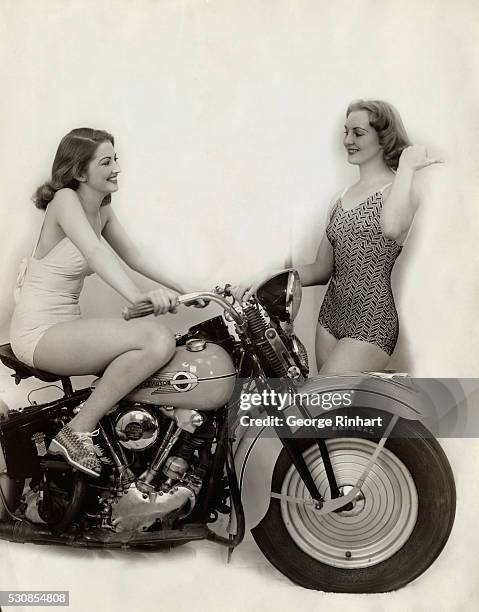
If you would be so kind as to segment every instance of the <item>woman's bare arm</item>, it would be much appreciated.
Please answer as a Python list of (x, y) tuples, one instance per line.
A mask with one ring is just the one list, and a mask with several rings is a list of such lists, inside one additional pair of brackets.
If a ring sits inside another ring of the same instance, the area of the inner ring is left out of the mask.
[(333, 249), (325, 232), (318, 249), (315, 261), (310, 264), (303, 265), (295, 267), (299, 274), (302, 285), (306, 286), (325, 285), (329, 280), (333, 270)]
[[(326, 284), (330, 279), (333, 269), (333, 250), (326, 233), (324, 233), (314, 262), (295, 267), (300, 277), (302, 286), (310, 286)], [(290, 269), (270, 269), (264, 270), (255, 276), (240, 283), (239, 285), (232, 288), (232, 292), (237, 300), (248, 300), (257, 290), (259, 286), (274, 276)], [(338, 195), (334, 197), (330, 204), (327, 215), (328, 223), (331, 217), (332, 210), (338, 199)]]
[(441, 160), (428, 158), (425, 147), (417, 145), (405, 148), (401, 155), (397, 172), (389, 194), (385, 199), (382, 210), (381, 219), (381, 228), (385, 236), (401, 244), (405, 238), (410, 227), (419, 204), (419, 198), (414, 188), (413, 182), (416, 171), (436, 163), (442, 163)]
[(107, 218), (102, 232), (103, 236), (114, 250), (129, 267), (144, 276), (166, 287), (171, 288), (180, 293), (184, 293), (184, 290), (174, 281), (170, 278), (149, 258), (138, 248), (130, 238), (117, 217), (110, 205), (102, 208), (102, 215)]

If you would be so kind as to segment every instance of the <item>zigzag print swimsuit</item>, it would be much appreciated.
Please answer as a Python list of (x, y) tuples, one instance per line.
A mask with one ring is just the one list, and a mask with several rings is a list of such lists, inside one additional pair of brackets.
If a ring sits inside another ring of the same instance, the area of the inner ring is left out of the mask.
[(391, 356), (396, 344), (399, 330), (398, 318), (391, 287), (390, 278), (393, 266), (402, 249), (395, 241), (384, 236), (380, 226), (380, 218), (382, 207), (382, 191), (389, 185), (385, 185), (382, 189), (369, 196), (366, 200), (351, 210), (345, 210), (342, 206), (342, 199), (346, 190), (341, 195), (334, 207), (325, 233), (333, 248), (334, 264), (333, 271), (325, 297), (320, 310), (318, 322), (338, 339), (345, 338), (353, 338), (377, 345)]

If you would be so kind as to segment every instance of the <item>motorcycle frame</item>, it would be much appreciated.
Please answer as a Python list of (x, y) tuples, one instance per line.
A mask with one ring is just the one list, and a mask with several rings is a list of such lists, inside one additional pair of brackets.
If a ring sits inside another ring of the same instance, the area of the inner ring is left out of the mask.
[[(226, 471), (232, 507), (231, 511), (230, 532), (236, 533), (226, 539), (211, 532), (211, 538), (231, 547), (237, 545), (243, 537), (246, 524), (250, 528), (256, 526), (267, 512), (271, 497), (271, 484), (274, 467), (281, 450), (285, 448), (316, 505), (318, 510), (324, 502), (308, 469), (296, 440), (276, 428), (276, 438), (265, 438), (265, 427), (229, 432), (227, 425), (235, 411), (234, 402), (230, 402), (228, 416), (221, 417), (221, 410), (217, 414), (217, 442), (207, 476), (208, 481), (202, 489), (195, 508), (191, 515), (205, 524), (214, 520), (213, 512), (218, 502), (218, 495), (223, 492), (218, 487)], [(379, 373), (370, 373), (359, 376), (319, 376), (308, 379), (300, 389), (301, 393), (311, 394), (334, 393), (349, 391), (355, 396), (351, 409), (366, 408), (388, 413), (393, 417), (419, 421), (423, 412), (424, 399), (408, 378), (395, 378)], [(73, 391), (70, 379), (66, 377), (61, 379), (64, 395), (56, 401), (34, 407), (36, 417), (43, 411), (71, 409), (86, 399), (91, 392), (90, 388)], [(250, 346), (237, 341), (235, 347), (238, 374), (240, 378), (249, 378), (263, 374), (257, 356), (247, 350)], [(318, 437), (317, 442), (325, 465), (333, 497), (338, 497), (339, 493), (324, 439)], [(18, 419), (28, 418), (29, 409), (25, 408), (24, 413), (8, 420), (8, 426), (18, 426)], [(347, 496), (340, 500), (336, 499), (337, 509), (348, 503)], [(310, 417), (329, 413), (320, 407)], [(3, 447), (3, 430), (0, 434)], [(241, 336), (244, 329), (238, 329)], [(263, 379), (264, 387), (269, 385)]]
[[(260, 427), (249, 430), (228, 431), (228, 424), (235, 413), (230, 404), (228, 417), (218, 415), (219, 425), (217, 433), (217, 443), (209, 473), (207, 486), (203, 488), (192, 516), (201, 523), (211, 522), (218, 493), (218, 485), (226, 470), (232, 505), (232, 520), (230, 524), (230, 538), (226, 540), (212, 532), (210, 538), (234, 548), (243, 539), (245, 528), (251, 529), (258, 524), (267, 512), (271, 497), (271, 484), (274, 467), (281, 450), (285, 448), (295, 464), (313, 499), (322, 502), (322, 498), (316, 488), (309, 472), (294, 438), (280, 436), (281, 432), (276, 430), (276, 437), (264, 437), (265, 427)], [(301, 391), (309, 394), (353, 392), (354, 398), (353, 409), (360, 408), (376, 409), (404, 419), (420, 421), (428, 406), (426, 398), (410, 379), (402, 377), (394, 380), (388, 375), (370, 373), (356, 376), (319, 376), (309, 379)], [(72, 406), (85, 400), (91, 391), (89, 387), (42, 406), (35, 406), (35, 411)], [(252, 375), (252, 364), (245, 360), (240, 368), (241, 375), (246, 378)], [(312, 416), (330, 415), (327, 410), (319, 408)], [(323, 442), (323, 439), (312, 438), (312, 442)]]
[[(204, 536), (232, 548), (241, 542), (246, 527), (250, 529), (256, 526), (266, 514), (271, 500), (271, 487), (273, 473), (279, 454), (285, 448), (319, 511), (324, 502), (313, 480), (296, 440), (282, 435), (282, 431), (276, 428), (276, 437), (264, 437), (265, 427), (250, 428), (246, 430), (227, 431), (231, 416), (226, 413), (236, 410), (229, 405), (224, 411), (218, 410), (217, 423), (216, 447), (212, 455), (212, 461), (196, 505), (188, 519), (194, 518), (204, 525), (215, 520), (213, 512), (220, 501), (219, 494), (224, 495), (223, 478), (226, 473), (232, 507), (228, 538), (224, 538), (207, 529)], [(383, 373), (366, 373), (359, 376), (317, 376), (309, 379), (300, 389), (301, 393), (318, 394), (351, 391), (355, 399), (350, 409), (365, 408), (391, 414), (390, 429), (399, 418), (420, 421), (431, 412), (426, 399), (408, 378), (396, 377)], [(240, 337), (246, 332), (243, 342), (234, 342), (239, 377), (246, 378), (264, 374), (259, 365), (260, 360), (247, 337), (247, 328), (242, 318), (228, 305)], [(73, 391), (69, 377), (60, 378), (65, 396), (55, 401), (33, 407), (37, 418), (40, 411), (70, 410), (87, 398), (91, 392), (90, 388)], [(353, 492), (340, 499), (335, 499), (339, 494), (324, 438), (310, 438), (319, 445), (335, 505), (328, 501), (322, 511), (333, 511), (347, 504)], [(28, 419), (29, 407), (0, 425), (0, 440), (4, 449), (3, 426), (17, 426), (20, 419)], [(24, 374), (15, 367), (15, 382), (32, 375), (31, 368)], [(315, 412), (305, 415), (314, 417), (332, 413), (317, 407)], [(371, 462), (377, 457), (386, 438), (382, 438), (372, 457)], [(224, 301), (213, 294), (201, 294), (219, 302), (224, 308)], [(307, 503), (312, 500), (293, 500), (297, 503)], [(253, 348), (252, 353), (247, 350)]]

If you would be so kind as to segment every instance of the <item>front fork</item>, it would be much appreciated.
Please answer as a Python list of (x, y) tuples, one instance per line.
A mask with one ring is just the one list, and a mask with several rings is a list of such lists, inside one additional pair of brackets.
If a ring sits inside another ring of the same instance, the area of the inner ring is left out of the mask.
[(318, 514), (326, 514), (331, 512), (351, 509), (353, 502), (357, 497), (372, 467), (375, 463), (381, 451), (399, 419), (399, 415), (393, 415), (366, 466), (357, 481), (349, 492), (343, 496), (339, 490), (331, 463), (325, 440), (320, 438), (316, 440), (322, 457), (331, 493), (331, 500), (325, 501), (318, 490), (295, 439), (283, 437), (284, 427), (275, 428), (280, 440), (291, 459), (310, 494), (312, 499), (299, 498), (272, 492), (271, 497), (292, 503), (300, 504), (314, 507)]
[[(358, 480), (352, 488), (346, 495), (342, 494), (337, 483), (326, 442), (324, 438), (315, 439), (320, 452), (327, 478), (332, 499), (325, 501), (318, 489), (295, 438), (291, 436), (291, 431), (287, 425), (274, 425), (277, 435), (311, 496), (309, 500), (284, 495), (272, 492), (271, 496), (279, 499), (283, 499), (290, 502), (311, 505), (321, 513), (328, 513), (334, 511), (348, 510), (352, 509), (354, 501), (357, 497), (363, 484), (383, 447), (399, 419), (398, 415), (393, 414), (375, 450)], [(311, 420), (312, 416), (306, 406), (299, 404), (297, 407), (302, 416)], [(275, 411), (272, 406), (266, 405), (266, 411), (269, 416), (275, 417)], [(259, 388), (268, 389), (266, 385), (260, 384)]]
[[(285, 428), (288, 432), (288, 427), (275, 427), (279, 438), (304, 483), (312, 498), (316, 502), (315, 506), (319, 510), (323, 505), (324, 500), (319, 491), (304, 460), (301, 450), (298, 447), (295, 439), (290, 437), (284, 437), (282, 434)], [(331, 499), (336, 499), (341, 496), (332, 465), (326, 443), (325, 438), (319, 438), (315, 440), (320, 452), (327, 478), (331, 494)], [(298, 407), (303, 417), (312, 418), (306, 407), (299, 405)]]

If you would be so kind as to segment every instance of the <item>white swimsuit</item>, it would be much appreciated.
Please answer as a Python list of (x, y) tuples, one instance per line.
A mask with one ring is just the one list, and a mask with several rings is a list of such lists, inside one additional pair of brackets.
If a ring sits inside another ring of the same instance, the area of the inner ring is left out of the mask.
[(10, 332), (11, 346), (17, 358), (30, 366), (34, 367), (33, 357), (36, 346), (47, 330), (55, 324), (70, 321), (81, 318), (79, 299), (85, 277), (92, 273), (85, 258), (67, 236), (58, 243), (40, 260), (30, 256), (18, 301), (11, 322)]

